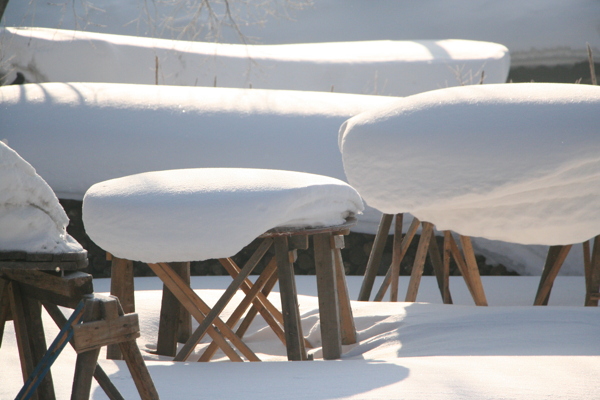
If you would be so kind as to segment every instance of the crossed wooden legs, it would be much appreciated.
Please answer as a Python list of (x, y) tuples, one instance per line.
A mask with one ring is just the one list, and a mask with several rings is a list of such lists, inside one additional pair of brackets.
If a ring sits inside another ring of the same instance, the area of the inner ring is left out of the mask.
[[(375, 297), (374, 301), (382, 301), (387, 290), (391, 284), (390, 301), (397, 301), (398, 295), (398, 281), (400, 269), (400, 264), (421, 223), (422, 229), (421, 235), (415, 257), (405, 301), (413, 303), (416, 299), (425, 261), (428, 254), (433, 265), (441, 295), (445, 304), (451, 304), (452, 300), (449, 289), (449, 266), (451, 257), (456, 262), (476, 305), (486, 306), (487, 302), (481, 281), (470, 238), (465, 236), (460, 236), (461, 252), (452, 235), (449, 231), (444, 232), (444, 243), (443, 260), (440, 254), (433, 232), (433, 224), (426, 222), (421, 222), (415, 217), (406, 234), (402, 237), (402, 230), (403, 214), (397, 214), (396, 219), (392, 261), (381, 287)], [(369, 300), (387, 237), (394, 215), (390, 214), (383, 214), (366, 269), (358, 300), (365, 301)]]
[[(584, 266), (586, 287), (585, 306), (597, 306), (600, 299), (600, 234), (593, 239), (593, 249), (590, 249), (590, 245), (589, 241), (583, 242)], [(547, 305), (552, 287), (555, 279), (567, 256), (573, 245), (558, 245), (550, 247), (548, 253), (534, 302), (534, 305)]]
[[(219, 260), (232, 277), (233, 281), (212, 309), (204, 303), (189, 286), (189, 271), (187, 277), (181, 267), (177, 272), (173, 267), (173, 263), (148, 264), (164, 284), (169, 293), (198, 321), (199, 326), (188, 338), (182, 349), (175, 356), (177, 326), (182, 319), (180, 313), (171, 307), (169, 311), (161, 310), (161, 328), (163, 324), (163, 315), (172, 314), (171, 322), (164, 322), (164, 335), (169, 338), (161, 338), (160, 331), (157, 349), (160, 354), (173, 355), (175, 361), (185, 361), (206, 333), (214, 340), (200, 357), (199, 361), (209, 361), (219, 347), (233, 361), (243, 361), (242, 357), (233, 349), (232, 344), (248, 361), (260, 361), (256, 355), (243, 343), (241, 339), (255, 316), (260, 313), (286, 347), (289, 360), (308, 360), (306, 348), (311, 346), (302, 334), (293, 267), (296, 248), (308, 249), (308, 235), (289, 235), (275, 234), (264, 238), (256, 251), (241, 269), (229, 258)], [(326, 232), (313, 234), (319, 305), (324, 359), (341, 358), (341, 344), (351, 344), (357, 341), (344, 274), (340, 250), (343, 246), (343, 236)], [(247, 278), (272, 245), (276, 254), (254, 284)], [(238, 290), (242, 289), (246, 295), (225, 323), (218, 317)], [(266, 298), (279, 278), (282, 312), (278, 311)], [(133, 283), (112, 285), (120, 290), (133, 291)], [(113, 277), (130, 282), (130, 271), (124, 276), (113, 270)], [(113, 260), (113, 269), (117, 266), (129, 271), (126, 262)], [(232, 329), (244, 318), (234, 333)], [(167, 303), (163, 292), (163, 308)], [(115, 289), (112, 294), (120, 296)]]

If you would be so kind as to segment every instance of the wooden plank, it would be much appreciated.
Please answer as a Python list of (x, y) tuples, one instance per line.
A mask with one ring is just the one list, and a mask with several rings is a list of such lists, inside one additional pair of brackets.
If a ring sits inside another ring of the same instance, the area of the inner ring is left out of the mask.
[(4, 279), (0, 278), (0, 348), (1, 348), (4, 330), (6, 321), (13, 319), (10, 315), (10, 301), (8, 295), (8, 281)]
[[(118, 298), (125, 313), (135, 313), (134, 278), (134, 270), (133, 261), (119, 258), (113, 256), (107, 252), (107, 259), (111, 261), (111, 286), (110, 293)], [(122, 358), (121, 352), (118, 344), (112, 344), (107, 347), (107, 359), (112, 359), (117, 360)]]
[(357, 342), (357, 337), (355, 325), (346, 281), (345, 274), (341, 252), (339, 248), (335, 247), (334, 254), (334, 262), (336, 277), (336, 282), (341, 328), (341, 337), (342, 345), (349, 345)]
[(67, 273), (63, 276), (58, 276), (47, 272), (31, 270), (7, 270), (2, 271), (3, 275), (12, 280), (28, 285), (28, 286), (44, 290), (48, 292), (54, 293), (60, 296), (76, 298), (80, 300), (82, 296), (93, 292), (93, 286), (92, 275), (82, 272), (71, 272)]
[[(393, 262), (398, 263), (398, 270), (401, 263), (408, 250), (409, 247), (420, 225), (420, 221), (416, 218), (414, 218), (407, 232), (402, 239), (402, 244), (401, 248), (400, 253)], [(389, 286), (391, 282), (392, 268), (390, 267), (387, 272), (386, 276), (385, 276), (381, 286), (374, 299), (374, 301), (382, 301)]]
[[(265, 285), (275, 273), (277, 267), (274, 257), (268, 264), (254, 284), (250, 288), (245, 281), (241, 286), (246, 295), (230, 316), (226, 322), (229, 327), (233, 328), (243, 316), (248, 308), (253, 304), (260, 310), (265, 311), (266, 320), (268, 324), (285, 346), (285, 333), (273, 316), (268, 312), (256, 298)], [(214, 355), (218, 348), (214, 340), (202, 354), (198, 361), (208, 362)], [(221, 259), (222, 264), (228, 268), (232, 268), (234, 265), (230, 259)], [(237, 272), (232, 271), (236, 276)], [(238, 337), (243, 338), (239, 334)], [(229, 260), (231, 264), (227, 262)]]
[[(37, 366), (46, 354), (47, 348), (41, 314), (41, 304), (37, 300), (26, 297), (22, 297), (22, 301), (28, 334), (29, 346), (31, 350), (33, 365)], [(51, 371), (49, 369), (46, 374), (40, 382), (37, 388), (37, 394), (39, 399), (50, 400), (56, 399)]]
[(599, 291), (600, 293), (600, 234), (593, 239), (594, 243), (593, 248), (591, 259), (591, 264), (590, 283), (586, 285), (588, 289), (586, 291), (586, 297), (585, 306), (598, 306), (600, 298)]
[[(163, 263), (157, 264), (148, 263), (148, 265), (163, 282), (168, 286), (171, 291), (196, 320), (200, 323), (204, 320), (206, 314), (210, 311), (210, 307), (203, 301), (198, 296), (168, 265)], [(220, 332), (211, 326), (207, 331), (208, 335), (219, 344), (219, 346), (232, 361), (243, 361), (241, 357), (235, 352), (227, 342), (221, 333), (228, 334), (227, 329), (235, 336), (218, 317), (214, 323), (219, 326)], [(185, 361), (194, 349), (195, 344), (188, 345), (188, 341), (175, 357), (173, 361)], [(225, 326), (226, 330), (221, 329), (221, 326)]]
[(132, 313), (113, 320), (104, 320), (96, 321), (80, 324), (74, 327), (74, 348), (79, 353), (89, 351), (93, 349), (111, 344), (117, 344), (121, 342), (138, 338), (140, 335), (138, 314)]
[(441, 296), (444, 304), (452, 304), (452, 300), (449, 288), (449, 266), (448, 268), (444, 265), (437, 242), (435, 234), (432, 234), (429, 249), (429, 257), (433, 266)]
[(184, 346), (186, 348), (195, 347), (206, 333), (208, 329), (216, 320), (247, 278), (270, 247), (273, 242), (272, 238), (265, 238), (247, 262), (239, 273), (233, 280), (214, 306), (208, 312), (202, 322), (200, 322), (198, 327), (193, 333), (188, 341)]
[(327, 360), (337, 359), (341, 358), (341, 329), (336, 272), (332, 247), (332, 238), (330, 233), (313, 235), (313, 241), (316, 275), (319, 307), (320, 319), (320, 325), (323, 353), (323, 358)]
[(374, 243), (369, 256), (363, 280), (358, 297), (358, 301), (369, 301), (374, 283), (381, 261), (384, 249), (389, 233), (393, 217), (395, 217), (391, 214), (382, 214), (381, 220), (379, 226), (378, 231), (374, 240)]
[(390, 266), (391, 274), (390, 279), (391, 277), (390, 301), (394, 302), (398, 302), (398, 290), (401, 258), (402, 238), (403, 218), (403, 214), (397, 214), (396, 216), (394, 232), (393, 245), (392, 262)]
[(301, 328), (293, 266), (290, 256), (287, 237), (283, 236), (279, 236), (274, 238), (275, 255), (278, 268), (279, 284), (282, 308), (282, 312), (284, 319), (284, 330), (286, 338), (286, 345), (288, 360), (293, 361), (299, 361), (307, 358), (305, 349), (303, 345), (303, 336)]
[(458, 247), (455, 240), (450, 231), (445, 231), (444, 236), (444, 245), (448, 257), (450, 254), (455, 261), (469, 291), (474, 300), (476, 296), (471, 277), (470, 272), (468, 268), (464, 257), (462, 253)]
[[(94, 377), (107, 396), (111, 400), (124, 400), (124, 399), (116, 387), (112, 383), (107, 375), (99, 364), (97, 364), (94, 373)], [(59, 328), (61, 328), (67, 324), (67, 319), (57, 306), (55, 304), (47, 303), (43, 303), (43, 306)], [(71, 346), (73, 346), (73, 338), (70, 341)]]
[[(94, 375), (100, 350), (98, 347), (90, 351), (79, 353), (76, 360), (75, 372), (74, 377), (71, 395), (71, 400), (89, 399), (91, 388), (91, 381)], [(85, 324), (92, 321), (96, 321), (102, 318), (102, 312), (100, 302), (96, 300), (93, 297), (86, 300), (82, 320)], [(75, 342), (75, 335), (74, 337), (74, 344)]]
[(430, 244), (431, 235), (433, 234), (433, 224), (426, 222), (422, 222), (422, 228), (421, 235), (415, 256), (408, 288), (405, 300), (407, 302), (415, 302), (417, 297), (418, 290), (423, 272), (425, 261), (427, 256), (428, 248)]
[[(163, 285), (162, 300), (160, 312), (159, 327), (156, 354), (174, 357), (177, 351), (177, 343), (180, 341), (184, 343), (191, 337), (191, 316), (172, 293), (165, 284)], [(181, 277), (185, 284), (189, 286), (190, 282), (190, 266), (188, 262), (185, 263), (169, 263), (174, 272)]]
[(135, 341), (126, 341), (119, 344), (124, 359), (128, 367), (141, 399), (144, 400), (158, 400), (159, 396), (149, 372), (146, 366), (138, 346)]
[[(26, 323), (26, 317), (24, 313), (24, 308), (22, 300), (22, 296), (20, 291), (19, 284), (11, 281), (8, 285), (8, 290), (12, 315), (14, 324), (15, 334), (17, 341), (17, 345), (19, 353), (21, 369), (24, 383), (26, 382), (29, 376), (33, 372), (35, 365), (30, 344), (29, 334)], [(33, 393), (32, 399), (38, 399), (37, 393)]]
[(534, 301), (534, 305), (547, 305), (554, 281), (568, 254), (572, 246), (573, 245), (562, 246), (550, 246), (538, 288)]
[(475, 304), (479, 306), (488, 306), (487, 301), (481, 280), (480, 275), (471, 241), (470, 237), (460, 235), (460, 240), (466, 265), (469, 272), (468, 276), (471, 282), (471, 286), (473, 289), (472, 293)]

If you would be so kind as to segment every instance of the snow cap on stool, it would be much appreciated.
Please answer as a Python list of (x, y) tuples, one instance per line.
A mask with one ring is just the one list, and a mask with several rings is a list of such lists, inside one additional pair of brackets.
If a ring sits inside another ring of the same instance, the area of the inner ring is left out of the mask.
[(149, 262), (193, 261), (233, 256), (258, 236), (270, 229), (283, 226), (304, 227), (340, 225), (347, 217), (360, 213), (363, 208), (362, 199), (350, 185), (337, 179), (319, 175), (291, 171), (232, 168), (198, 168), (150, 172), (109, 180), (95, 184), (86, 193), (83, 203), (83, 219), (86, 231), (92, 240), (102, 248), (120, 258)]
[(340, 129), (339, 143), (348, 180), (359, 192), (367, 204), (385, 213), (409, 212), (422, 220), (434, 223), (439, 230), (453, 230), (465, 235), (525, 244), (559, 245), (582, 242), (600, 233), (600, 96), (600, 87), (586, 85), (529, 83), (472, 86), (443, 89), (415, 95), (397, 101), (393, 105), (360, 114), (346, 121)]
[(55, 253), (78, 252), (84, 250), (77, 241), (67, 234), (66, 230), (69, 220), (53, 191), (44, 180), (38, 175), (33, 167), (12, 149), (0, 140), (0, 251), (23, 251), (33, 253)]

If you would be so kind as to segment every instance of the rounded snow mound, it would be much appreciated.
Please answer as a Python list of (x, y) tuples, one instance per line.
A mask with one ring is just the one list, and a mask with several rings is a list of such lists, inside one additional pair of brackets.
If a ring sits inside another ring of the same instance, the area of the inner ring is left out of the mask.
[(0, 141), (0, 251), (23, 251), (33, 253), (61, 253), (82, 251), (83, 249), (66, 231), (69, 220), (53, 191), (43, 179), (38, 175), (33, 167), (5, 144)]
[(385, 213), (409, 212), (420, 219), (434, 223), (439, 230), (452, 230), (465, 235), (525, 244), (559, 245), (582, 242), (600, 233), (600, 87), (583, 85), (527, 83), (488, 85), (441, 89), (404, 98), (389, 106), (360, 114), (346, 121), (340, 129), (339, 143), (348, 180), (362, 195), (367, 204)]
[(324, 176), (290, 171), (235, 168), (198, 168), (149, 172), (97, 183), (88, 190), (83, 201), (83, 220), (87, 234), (102, 248), (120, 258), (149, 262), (163, 262), (192, 261), (233, 256), (257, 237), (270, 229), (278, 227), (318, 227), (344, 224), (347, 217), (360, 213), (364, 206), (356, 190), (341, 180)]

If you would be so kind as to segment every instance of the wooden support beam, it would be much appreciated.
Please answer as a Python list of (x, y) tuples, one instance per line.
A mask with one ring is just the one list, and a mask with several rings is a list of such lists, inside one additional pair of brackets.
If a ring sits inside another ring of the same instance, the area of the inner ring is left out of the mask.
[(341, 357), (341, 338), (339, 304), (339, 300), (337, 291), (336, 272), (334, 264), (332, 246), (332, 238), (330, 233), (319, 234), (313, 235), (314, 254), (317, 284), (320, 319), (321, 340), (322, 339), (323, 358), (327, 360), (338, 359)]
[(423, 272), (425, 262), (432, 235), (433, 235), (433, 224), (426, 222), (422, 222), (422, 231), (414, 261), (408, 288), (405, 300), (407, 302), (415, 302), (417, 297), (418, 290)]
[(284, 330), (286, 338), (287, 352), (288, 360), (293, 361), (307, 360), (306, 350), (304, 345), (297, 298), (297, 293), (294, 275), (292, 255), (289, 250), (288, 239), (286, 236), (275, 236), (274, 241), (275, 255), (278, 268), (278, 273), (282, 308), (282, 312), (284, 317)]
[(429, 257), (433, 266), (441, 296), (444, 304), (453, 304), (449, 288), (449, 265), (446, 265), (442, 259), (435, 234), (432, 234), (429, 249)]
[(390, 301), (394, 302), (398, 302), (398, 291), (400, 271), (400, 264), (403, 257), (402, 250), (402, 240), (403, 218), (403, 214), (396, 214), (393, 242), (392, 262), (390, 267), (391, 274), (391, 278)]
[[(118, 298), (125, 313), (135, 313), (134, 278), (134, 270), (133, 261), (115, 257), (107, 252), (107, 259), (111, 261), (111, 284), (110, 293)], [(122, 359), (122, 355), (118, 344), (107, 346), (107, 359)]]
[(358, 301), (369, 301), (372, 289), (381, 261), (384, 249), (394, 215), (390, 214), (383, 214), (379, 226), (375, 239), (367, 264), (363, 280), (358, 297)]
[(593, 251), (591, 256), (590, 273), (590, 277), (589, 282), (586, 283), (586, 297), (585, 306), (598, 306), (600, 298), (600, 234), (593, 239), (594, 244), (593, 247)]
[(568, 245), (564, 246), (550, 246), (538, 288), (533, 305), (547, 305), (554, 281), (568, 254), (572, 246), (573, 245)]
[(487, 306), (488, 304), (482, 284), (479, 271), (476, 260), (470, 237), (460, 235), (460, 240), (468, 272), (468, 278), (473, 291), (472, 294), (475, 304), (479, 306)]
[[(340, 316), (341, 328), (341, 340), (343, 345), (355, 344), (357, 341), (357, 337), (351, 305), (347, 287), (344, 268), (340, 248), (336, 246), (334, 252), (334, 263), (336, 271), (336, 283)], [(342, 238), (344, 236), (338, 236)]]
[(402, 237), (400, 252), (395, 257), (393, 254), (392, 264), (388, 270), (386, 276), (385, 276), (381, 286), (374, 299), (374, 301), (382, 301), (389, 286), (392, 280), (392, 275), (393, 267), (397, 266), (398, 273), (399, 275), (400, 265), (403, 259), (406, 254), (411, 243), (419, 227), (420, 222), (417, 218), (413, 218), (413, 220), (406, 234)]

